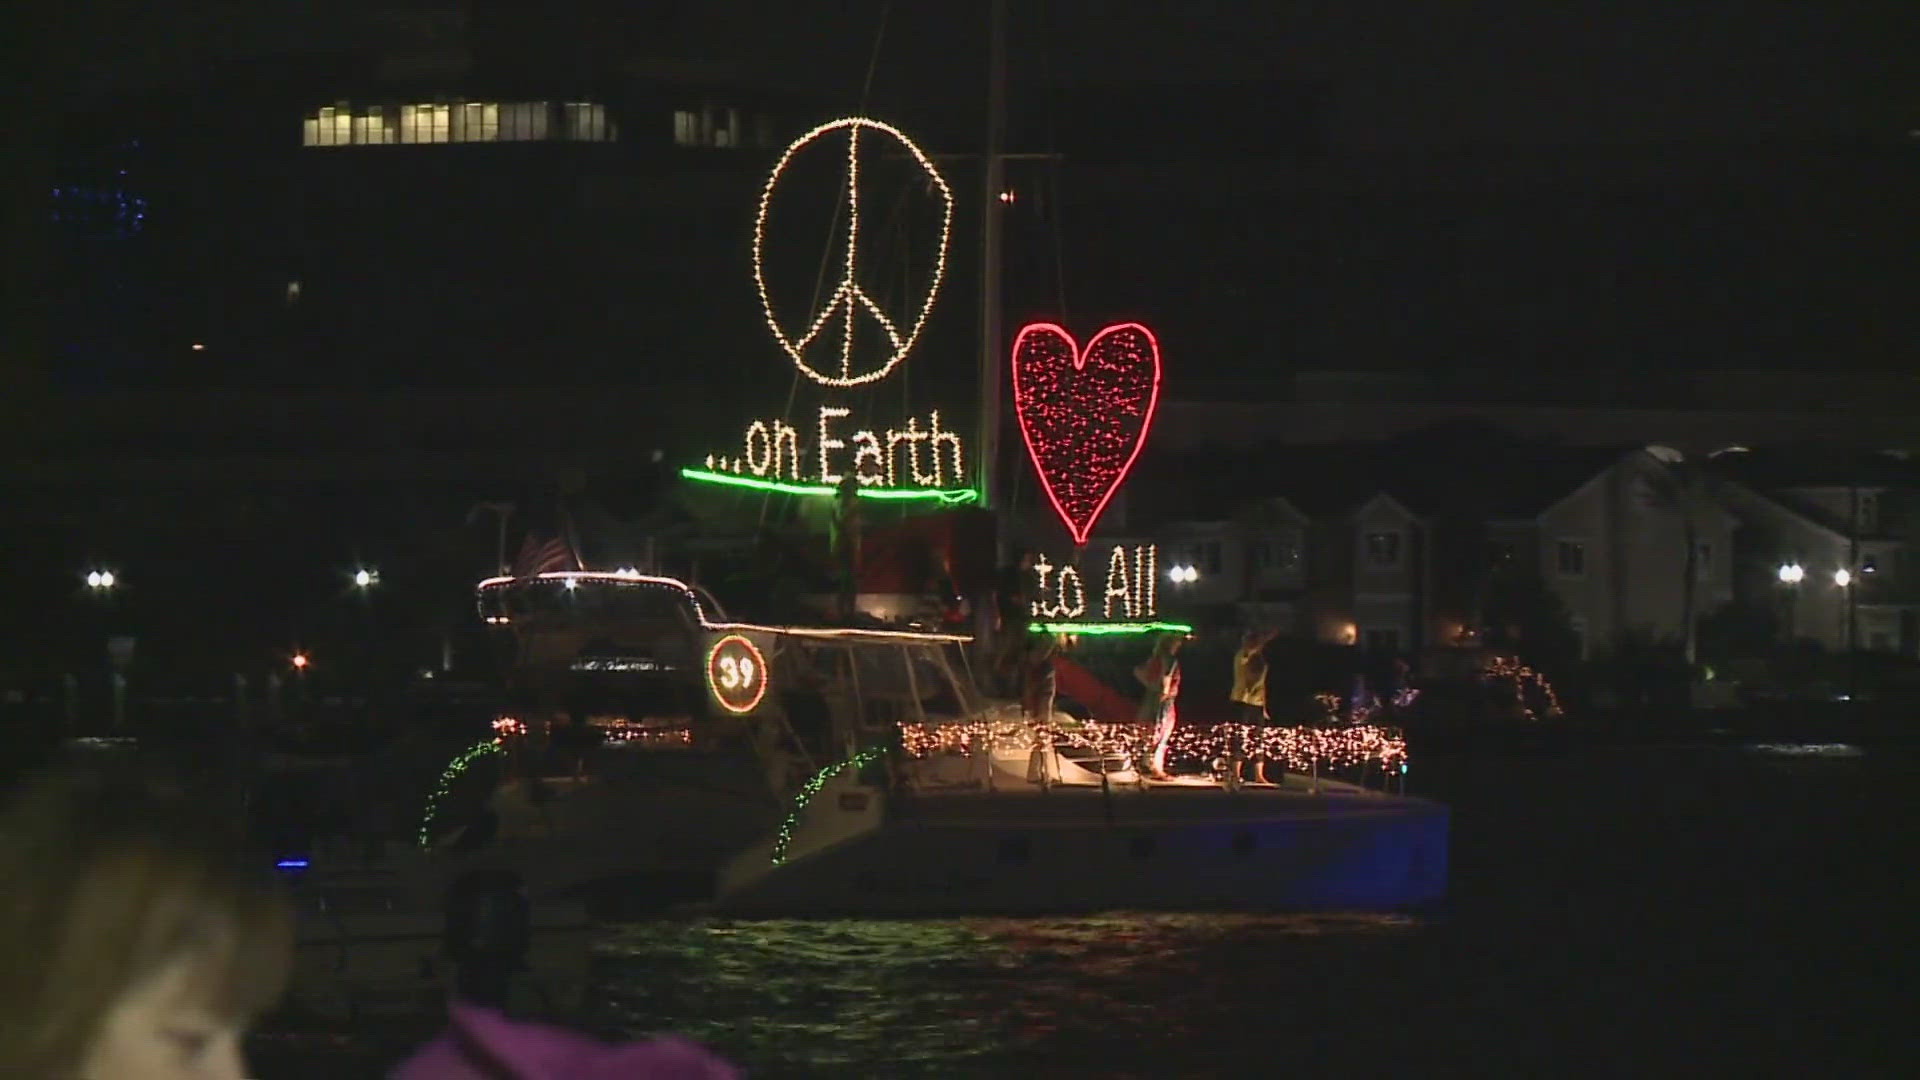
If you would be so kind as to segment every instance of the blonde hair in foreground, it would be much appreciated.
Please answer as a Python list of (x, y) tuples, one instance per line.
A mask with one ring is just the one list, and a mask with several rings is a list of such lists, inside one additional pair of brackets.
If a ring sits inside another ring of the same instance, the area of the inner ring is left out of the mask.
[(238, 830), (175, 790), (127, 776), (72, 770), (39, 776), (11, 795), (0, 815), (0, 1017), (0, 1076), (64, 1077), (75, 1073), (106, 1016), (125, 993), (180, 961), (192, 963), (193, 991), (215, 1013), (243, 1023), (272, 1005), (284, 988), (291, 956), (291, 913), (271, 875), (253, 872), (239, 856)]

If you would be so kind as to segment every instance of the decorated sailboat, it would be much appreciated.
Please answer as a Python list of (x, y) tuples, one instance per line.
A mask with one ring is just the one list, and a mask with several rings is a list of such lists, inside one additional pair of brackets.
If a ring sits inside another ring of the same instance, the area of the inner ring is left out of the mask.
[[(784, 619), (737, 619), (701, 585), (647, 567), (536, 569), (480, 582), (481, 617), (512, 639), (523, 715), (501, 717), (492, 751), (504, 770), (469, 826), (436, 804), (422, 828), (422, 844), (465, 861), (513, 868), (537, 897), (677, 899), (741, 914), (1010, 912), (1137, 908), (1404, 908), (1433, 902), (1445, 894), (1446, 808), (1385, 790), (1405, 775), (1405, 744), (1380, 728), (1180, 727), (1172, 721), (1177, 688), (1170, 645), (1159, 662), (1159, 723), (1138, 722), (1131, 697), (1052, 653), (1049, 642), (1096, 637), (1147, 644), (1194, 629), (1159, 613), (1159, 558), (1151, 543), (1103, 542), (1097, 527), (1147, 442), (1161, 389), (1161, 344), (1143, 323), (1108, 325), (1082, 343), (1057, 323), (1027, 325), (1001, 354), (996, 295), (998, 144), (989, 153), (981, 422), (972, 447), (937, 409), (876, 423), (872, 388), (895, 376), (924, 332), (943, 278), (953, 213), (952, 187), (906, 133), (881, 120), (851, 116), (806, 131), (777, 159), (758, 204), (753, 271), (769, 329), (810, 395), (803, 414), (749, 420), (737, 442), (680, 471), (689, 491), (761, 515), (776, 502), (828, 535), (809, 602)], [(844, 169), (834, 228), (839, 279), (814, 315), (783, 318), (768, 267), (782, 177), (806, 160)], [(1002, 377), (1006, 376), (1026, 456), (1068, 549), (1036, 550), (995, 606), (962, 619), (925, 596), (981, 595), (1011, 519), (995, 488)], [(863, 263), (861, 210), (883, 168), (906, 169), (936, 241), (920, 301), (883, 305)], [(993, 697), (982, 690), (1014, 655), (1030, 670), (1056, 670), (1082, 707), (1062, 711), (1051, 694)], [(1285, 771), (1274, 784), (1243, 786), (1214, 762), (1254, 754)]]

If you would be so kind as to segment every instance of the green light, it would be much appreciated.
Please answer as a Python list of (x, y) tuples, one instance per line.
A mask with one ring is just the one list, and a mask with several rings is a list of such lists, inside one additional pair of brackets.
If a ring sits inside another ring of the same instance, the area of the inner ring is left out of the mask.
[[(791, 483), (747, 476), (740, 476), (683, 467), (680, 471), (683, 478), (705, 482), (735, 486), (794, 495), (832, 497), (837, 489), (829, 486)], [(856, 490), (861, 498), (904, 500), (936, 500), (949, 505), (976, 502), (980, 495), (975, 489), (908, 489), (892, 488), (876, 489), (863, 487)]]
[(496, 754), (504, 755), (505, 751), (494, 741), (489, 740), (471, 747), (455, 758), (441, 775), (434, 790), (429, 797), (423, 814), (419, 834), (420, 845), (424, 850), (430, 847), (431, 828), (439, 813), (442, 801), (447, 796), (454, 781), (479, 759), (486, 756)]
[(1049, 633), (1087, 635), (1140, 634), (1166, 632), (1191, 633), (1193, 629), (1191, 625), (1169, 622), (1129, 623), (1042, 623), (1036, 622), (1029, 625), (1029, 631)]
[(850, 767), (857, 771), (878, 758), (884, 752), (879, 746), (859, 753), (847, 760), (827, 766), (815, 774), (802, 788), (796, 796), (788, 813), (780, 826), (772, 852), (772, 864), (777, 867), (784, 862), (800, 819), (810, 801), (833, 776)]

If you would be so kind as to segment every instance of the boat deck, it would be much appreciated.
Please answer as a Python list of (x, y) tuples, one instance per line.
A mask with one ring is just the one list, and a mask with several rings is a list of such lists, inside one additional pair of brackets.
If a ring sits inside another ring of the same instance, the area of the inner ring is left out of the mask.
[(983, 786), (924, 789), (896, 798), (892, 808), (898, 817), (933, 824), (1012, 822), (1043, 826), (1051, 822), (1068, 824), (1103, 815), (1128, 823), (1173, 822), (1195, 819), (1271, 818), (1277, 816), (1408, 812), (1433, 808), (1426, 800), (1374, 790), (1343, 781), (1289, 776), (1283, 784), (1244, 784), (1233, 790), (1205, 777), (1178, 777), (1164, 781), (1115, 781), (1104, 793), (1100, 786), (1059, 784), (1044, 789), (1034, 785), (1003, 785), (991, 790)]

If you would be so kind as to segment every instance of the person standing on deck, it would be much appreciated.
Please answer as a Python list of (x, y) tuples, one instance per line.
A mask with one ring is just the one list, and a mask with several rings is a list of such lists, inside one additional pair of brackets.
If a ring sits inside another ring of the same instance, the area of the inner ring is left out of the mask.
[(834, 511), (831, 519), (832, 531), (831, 539), (838, 572), (839, 617), (849, 622), (853, 619), (858, 588), (857, 575), (860, 559), (861, 519), (858, 496), (858, 478), (850, 474), (842, 479), (835, 494)]
[(1165, 763), (1171, 737), (1177, 724), (1177, 699), (1182, 678), (1177, 655), (1184, 639), (1181, 635), (1170, 633), (1160, 638), (1151, 657), (1134, 671), (1146, 691), (1141, 702), (1138, 719), (1154, 725), (1147, 773), (1151, 779), (1168, 780)]
[(1031, 551), (1021, 551), (1014, 562), (1002, 568), (996, 593), (998, 638), (994, 648), (993, 668), (1005, 689), (1008, 685), (1017, 692), (1022, 684), (1018, 664), (1027, 643), (1027, 628), (1032, 618), (1032, 599), (1035, 557)]
[[(1237, 719), (1247, 730), (1239, 739), (1239, 751), (1233, 763), (1233, 777), (1236, 784), (1241, 780), (1246, 757), (1246, 746), (1250, 736), (1257, 730), (1272, 725), (1267, 702), (1266, 682), (1269, 668), (1264, 649), (1276, 636), (1273, 630), (1253, 629), (1244, 634), (1233, 660), (1234, 681), (1231, 698), (1239, 714)], [(1268, 782), (1265, 772), (1267, 761), (1264, 751), (1254, 753), (1255, 783), (1264, 784)]]
[(1049, 633), (1031, 633), (1028, 639), (1020, 670), (1022, 711), (1030, 723), (1038, 726), (1029, 761), (1028, 780), (1048, 787), (1054, 778), (1050, 760), (1052, 738), (1051, 729), (1044, 726), (1051, 723), (1057, 695), (1057, 675), (1053, 659), (1062, 651), (1060, 637)]

